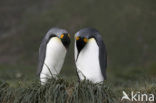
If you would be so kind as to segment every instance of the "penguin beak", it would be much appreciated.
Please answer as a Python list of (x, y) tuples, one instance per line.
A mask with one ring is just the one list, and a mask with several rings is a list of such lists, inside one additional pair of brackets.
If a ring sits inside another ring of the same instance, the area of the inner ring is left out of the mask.
[(78, 54), (77, 57), (77, 59), (80, 52), (84, 47), (88, 41), (88, 39), (84, 37), (76, 37), (76, 45), (78, 50)]
[(60, 38), (62, 42), (66, 49), (68, 49), (70, 42), (70, 34), (66, 33), (62, 34), (61, 34)]

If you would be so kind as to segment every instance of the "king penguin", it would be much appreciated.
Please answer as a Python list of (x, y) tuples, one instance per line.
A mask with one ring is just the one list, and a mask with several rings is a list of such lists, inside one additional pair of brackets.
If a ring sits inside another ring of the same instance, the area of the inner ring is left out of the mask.
[(46, 83), (48, 79), (54, 77), (52, 78), (57, 78), (57, 76), (60, 72), (63, 65), (66, 54), (70, 43), (70, 37), (69, 33), (66, 30), (58, 28), (51, 28), (44, 37), (40, 45), (39, 52), (39, 58), (37, 74), (40, 76), (40, 80), (42, 85)]
[(75, 58), (75, 62), (79, 79), (80, 79), (80, 81), (84, 80), (88, 80), (92, 82), (93, 83), (99, 83), (105, 80), (106, 78), (106, 73), (107, 61), (107, 57), (106, 48), (101, 35), (100, 34), (96, 29), (92, 28), (85, 28), (83, 29), (82, 29), (75, 34), (75, 54), (74, 52)]

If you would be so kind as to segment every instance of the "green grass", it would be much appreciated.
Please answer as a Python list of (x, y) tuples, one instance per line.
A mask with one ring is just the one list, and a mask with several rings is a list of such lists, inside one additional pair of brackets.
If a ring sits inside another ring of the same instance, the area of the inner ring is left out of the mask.
[[(152, 93), (156, 96), (156, 88), (155, 67), (155, 63), (153, 63), (146, 67), (136, 67), (120, 68), (108, 68), (107, 74), (108, 78), (109, 79), (102, 84), (93, 84), (87, 81), (81, 82), (79, 83), (76, 76), (74, 68), (72, 69), (63, 68), (63, 69), (58, 80), (53, 79), (49, 80), (47, 84), (45, 86), (41, 86), (38, 79), (35, 75), (36, 70), (35, 69), (36, 67), (27, 66), (23, 64), (16, 66), (18, 65), (0, 65), (1, 69), (0, 76), (2, 82), (0, 82), (0, 103), (28, 103), (26, 102), (33, 103), (119, 103), (121, 102), (122, 92), (123, 90), (130, 94), (131, 91), (135, 91), (135, 92), (139, 91), (142, 93)], [(17, 74), (22, 74), (18, 77)], [(127, 101), (123, 102), (127, 103)]]
[[(143, 93), (154, 93), (152, 94), (156, 95), (156, 81), (153, 81), (146, 83), (141, 82), (141, 85), (139, 82), (134, 83), (133, 84), (133, 88), (127, 88), (121, 85), (120, 84), (120, 88), (115, 86), (116, 85), (111, 85), (114, 83), (106, 82), (106, 81), (102, 84), (93, 84), (88, 81), (78, 82), (67, 81), (63, 79), (59, 78), (58, 80), (52, 79), (48, 81), (46, 85), (42, 86), (41, 86), (39, 82), (32, 82), (31, 84), (27, 84), (23, 82), (19, 83), (18, 86), (14, 87), (12, 87), (7, 83), (1, 83), (0, 86), (0, 103), (120, 103), (120, 100), (122, 96), (122, 92), (123, 90), (127, 92), (128, 93), (131, 91), (139, 91)], [(140, 84), (138, 85), (137, 83), (138, 83)]]

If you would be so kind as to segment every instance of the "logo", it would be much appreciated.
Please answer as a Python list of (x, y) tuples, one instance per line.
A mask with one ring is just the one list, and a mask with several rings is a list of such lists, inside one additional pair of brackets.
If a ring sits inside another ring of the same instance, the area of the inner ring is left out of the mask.
[(154, 100), (154, 94), (147, 94), (139, 92), (134, 93), (134, 91), (131, 91), (130, 97), (125, 91), (121, 92), (123, 93), (123, 98), (122, 96), (121, 101), (125, 100), (132, 101), (146, 101), (153, 102)]

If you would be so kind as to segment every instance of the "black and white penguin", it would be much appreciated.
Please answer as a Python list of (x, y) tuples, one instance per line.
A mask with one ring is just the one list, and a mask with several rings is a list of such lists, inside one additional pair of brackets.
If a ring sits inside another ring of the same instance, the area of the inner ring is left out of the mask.
[(102, 37), (99, 32), (95, 29), (91, 28), (84, 28), (86, 29), (82, 29), (75, 34), (75, 62), (77, 69), (77, 71), (79, 78), (81, 81), (85, 79), (90, 81), (94, 83), (99, 83), (105, 80), (106, 79), (106, 75), (107, 59), (107, 55), (105, 45), (102, 39)]
[(37, 73), (40, 77), (41, 84), (45, 84), (47, 80), (48, 79), (54, 77), (55, 79), (60, 72), (64, 62), (65, 58), (70, 42), (70, 37), (69, 33), (66, 30), (58, 28), (53, 28), (49, 30), (43, 39), (40, 46), (39, 51), (39, 60)]

